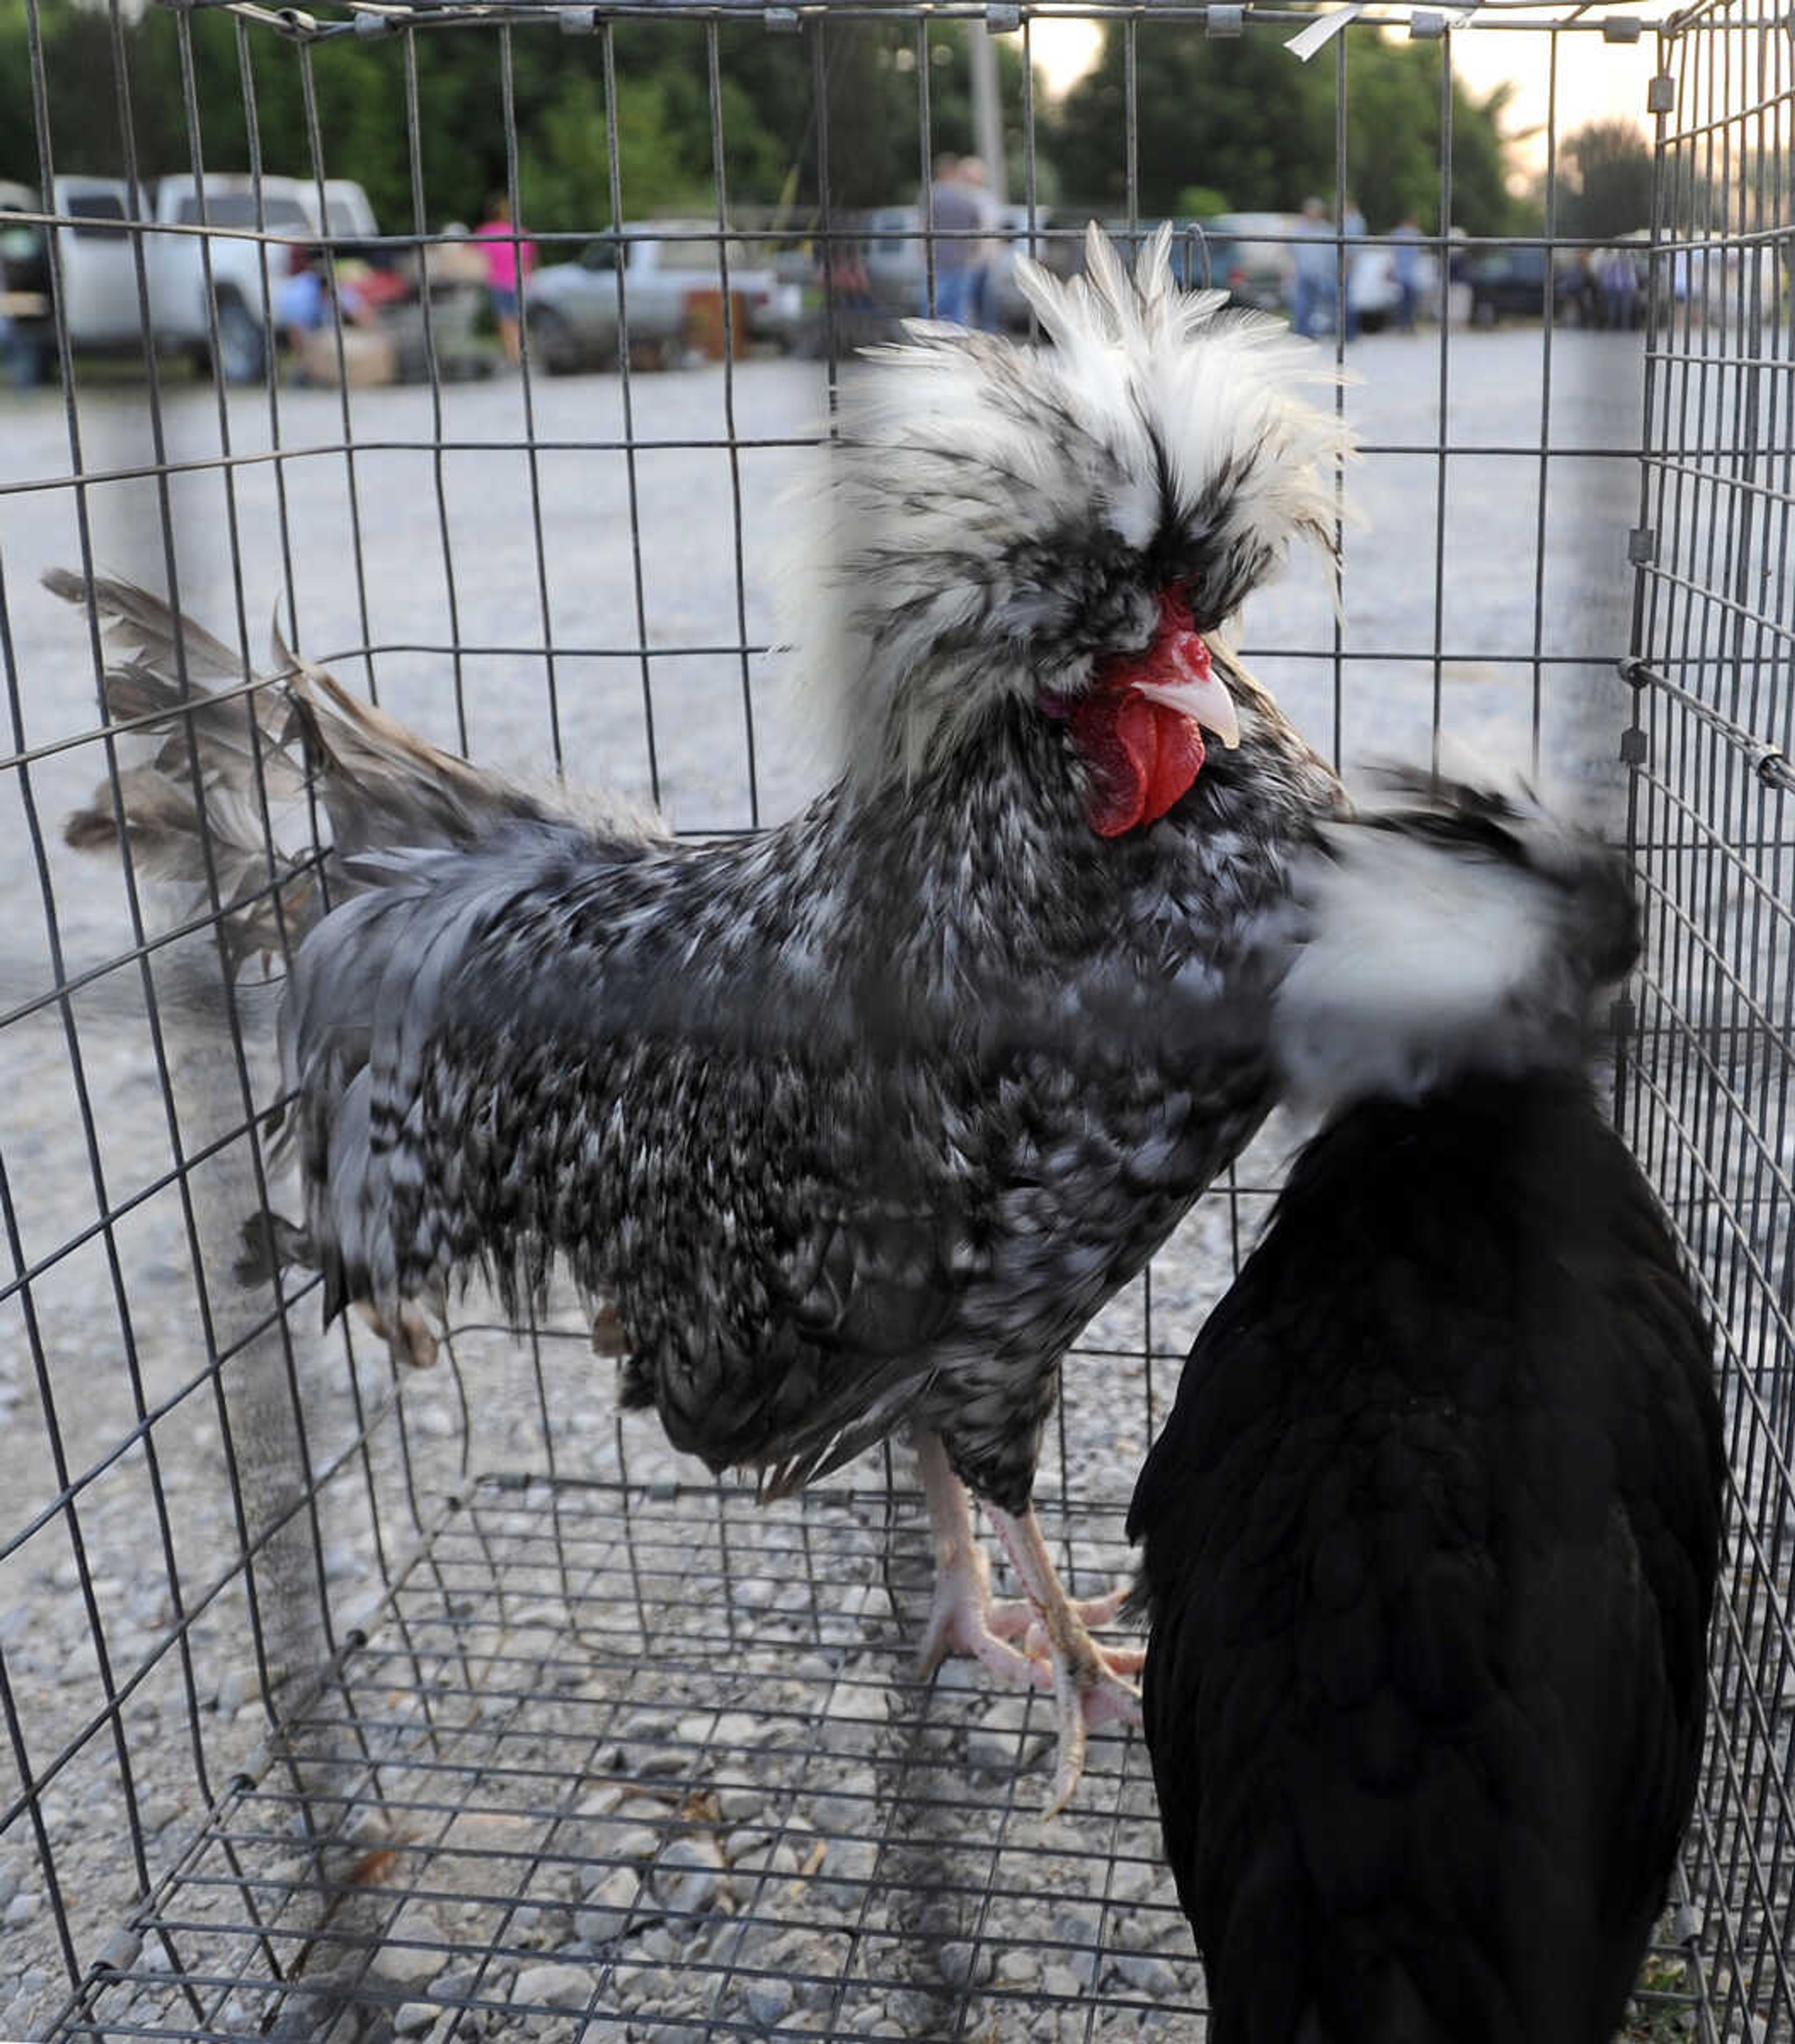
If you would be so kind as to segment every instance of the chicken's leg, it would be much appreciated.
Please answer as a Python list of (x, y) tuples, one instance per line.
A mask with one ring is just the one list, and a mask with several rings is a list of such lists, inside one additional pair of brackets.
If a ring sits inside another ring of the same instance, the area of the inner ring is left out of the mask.
[(1003, 1680), (1053, 1692), (1058, 1722), (1057, 1757), (1047, 1815), (1065, 1807), (1083, 1769), (1087, 1731), (1092, 1726), (1134, 1715), (1139, 1693), (1126, 1678), (1141, 1667), (1145, 1656), (1137, 1650), (1101, 1647), (1088, 1631), (1113, 1619), (1126, 1595), (1126, 1585), (1099, 1599), (1080, 1603), (1069, 1598), (1055, 1572), (1032, 1509), (1018, 1519), (992, 1508), (992, 1516), (1028, 1596), (1026, 1601), (993, 1600), (988, 1562), (974, 1532), (967, 1493), (950, 1466), (939, 1435), (919, 1431), (914, 1441), (934, 1537), (938, 1574), (930, 1618), (919, 1658), (919, 1671), (926, 1676), (951, 1652), (973, 1655)]
[(1033, 1606), (1022, 1602), (998, 1602), (991, 1598), (989, 1562), (976, 1536), (967, 1491), (952, 1470), (939, 1435), (919, 1430), (912, 1439), (930, 1516), (937, 1572), (930, 1616), (918, 1659), (919, 1676), (927, 1677), (951, 1653), (975, 1656), (1002, 1680), (1023, 1686), (1048, 1686), (1047, 1667), (1009, 1642), (1028, 1631), (1037, 1616)]

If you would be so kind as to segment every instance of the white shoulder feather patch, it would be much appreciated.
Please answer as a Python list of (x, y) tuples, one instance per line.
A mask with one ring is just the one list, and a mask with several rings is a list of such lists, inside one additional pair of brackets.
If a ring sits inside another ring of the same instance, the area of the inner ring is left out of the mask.
[(1514, 805), (1498, 797), (1501, 814), (1480, 846), (1472, 791), (1459, 790), (1438, 809), (1328, 827), (1326, 850), (1305, 856), (1292, 878), (1302, 930), (1295, 956), (1275, 1000), (1274, 1048), (1289, 1085), (1304, 1105), (1325, 1109), (1373, 1093), (1410, 1100), (1465, 1072), (1511, 1073), (1579, 1063), (1586, 1052), (1586, 1012), (1593, 988), (1623, 974), (1635, 951), (1633, 906), (1624, 859), (1594, 838), (1559, 823), (1525, 795)]

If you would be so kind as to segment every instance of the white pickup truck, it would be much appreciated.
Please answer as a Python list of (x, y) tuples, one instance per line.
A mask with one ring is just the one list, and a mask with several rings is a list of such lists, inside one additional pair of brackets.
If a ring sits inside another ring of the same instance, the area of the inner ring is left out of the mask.
[(371, 209), (360, 186), (346, 180), (327, 181), (321, 216), (316, 182), (270, 175), (260, 179), (260, 217), (255, 183), (247, 175), (207, 174), (201, 191), (191, 175), (170, 175), (156, 181), (145, 224), (180, 231), (143, 233), (143, 295), (128, 225), (133, 218), (128, 188), (122, 180), (68, 174), (55, 179), (49, 209), (63, 222), (54, 228), (63, 321), (75, 347), (99, 349), (141, 347), (145, 298), (158, 348), (186, 352), (209, 367), (215, 306), (219, 368), (228, 382), (252, 381), (263, 375), (267, 355), (263, 259), (267, 247), (267, 301), (271, 302), (289, 271), (287, 246), (258, 236), (359, 240), (377, 232)]
[[(524, 300), (531, 348), (551, 374), (615, 362), (619, 353), (618, 275), (619, 259), (631, 348), (672, 359), (686, 330), (688, 308), (696, 294), (719, 291), (723, 279), (715, 223), (661, 221), (623, 225), (618, 238), (593, 241), (574, 259), (539, 267), (527, 279)], [(729, 240), (728, 290), (743, 305), (750, 340), (788, 343), (797, 323), (802, 295), (798, 286), (783, 282), (746, 243)]]

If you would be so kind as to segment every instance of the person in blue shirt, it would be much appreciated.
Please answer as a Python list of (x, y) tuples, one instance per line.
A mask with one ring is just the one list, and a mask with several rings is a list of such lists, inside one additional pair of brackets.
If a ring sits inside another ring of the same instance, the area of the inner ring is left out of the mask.
[(1396, 244), (1391, 252), (1391, 274), (1397, 293), (1396, 323), (1398, 332), (1413, 333), (1421, 283), (1421, 236), (1412, 209), (1405, 212), (1399, 225), (1392, 232)]
[[(276, 322), (286, 337), (297, 363), (292, 379), (297, 385), (309, 380), (303, 364), (306, 336), (330, 324), (332, 286), (322, 250), (296, 249), (292, 257), (293, 268), (276, 291), (274, 307)], [(346, 321), (359, 323), (371, 315), (356, 285), (346, 278), (336, 280), (335, 295)]]
[(1337, 294), (1337, 253), (1326, 210), (1320, 198), (1311, 197), (1304, 202), (1294, 250), (1294, 271), (1292, 323), (1296, 333), (1307, 339), (1326, 328), (1317, 326), (1317, 314), (1325, 312), (1327, 328), (1332, 326)]

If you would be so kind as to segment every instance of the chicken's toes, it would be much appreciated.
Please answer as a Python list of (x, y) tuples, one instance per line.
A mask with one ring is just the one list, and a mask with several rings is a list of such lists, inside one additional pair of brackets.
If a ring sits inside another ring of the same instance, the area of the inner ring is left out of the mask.
[(1036, 1616), (1031, 1604), (992, 1601), (983, 1556), (974, 1550), (971, 1562), (952, 1563), (938, 1574), (929, 1619), (915, 1664), (919, 1680), (930, 1677), (948, 1656), (961, 1654), (977, 1659), (1003, 1681), (1025, 1688), (1047, 1687), (1052, 1679), (1047, 1665), (1010, 1642), (1028, 1631)]
[[(1114, 1623), (1132, 1593), (1132, 1583), (1122, 1582), (1101, 1597), (1080, 1600), (1068, 1599), (1065, 1609), (1087, 1633)], [(1021, 1607), (1026, 1616), (1020, 1644), (1031, 1657), (1046, 1658), (1051, 1651), (1045, 1612), (1031, 1604)], [(1146, 1659), (1144, 1648), (1092, 1644), (1112, 1672), (1125, 1675), (1140, 1673)], [(1018, 1636), (1007, 1629), (1001, 1635), (1006, 1639)]]
[(1114, 1664), (1117, 1659), (1138, 1660), (1137, 1655), (1114, 1655), (1087, 1639), (1052, 1651), (1054, 1696), (1058, 1730), (1054, 1775), (1042, 1814), (1044, 1819), (1057, 1816), (1068, 1804), (1084, 1769), (1089, 1731), (1107, 1723), (1139, 1723), (1141, 1693)]
[(1098, 1629), (1114, 1623), (1132, 1593), (1134, 1586), (1130, 1580), (1123, 1580), (1100, 1597), (1072, 1602), (1072, 1608), (1087, 1628)]

